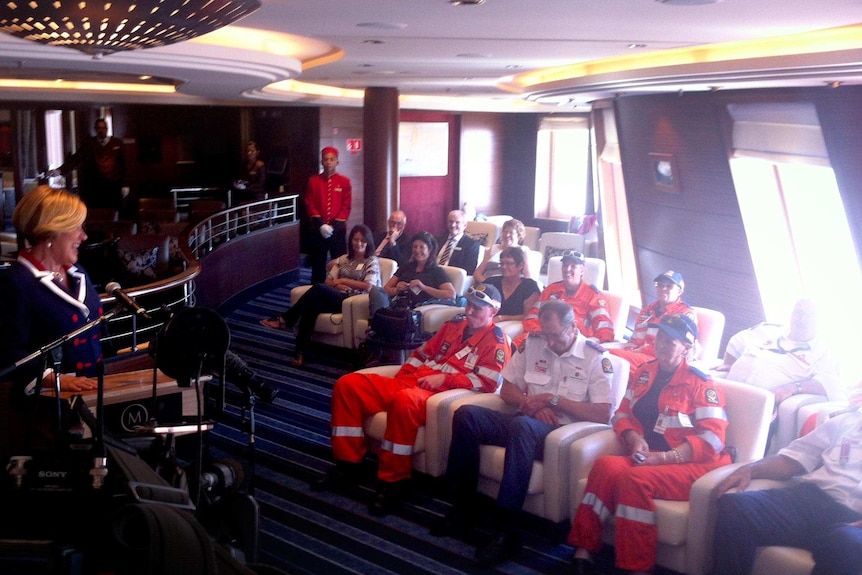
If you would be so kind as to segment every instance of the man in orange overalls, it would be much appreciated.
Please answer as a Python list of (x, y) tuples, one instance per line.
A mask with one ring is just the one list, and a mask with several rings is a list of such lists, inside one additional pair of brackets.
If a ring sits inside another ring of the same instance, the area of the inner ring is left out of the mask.
[(411, 476), (412, 453), (418, 430), (426, 422), (426, 401), (433, 394), (450, 389), (462, 388), (491, 394), (498, 388), (502, 369), (510, 357), (510, 348), (502, 331), (492, 321), (500, 307), (501, 295), (493, 285), (479, 284), (468, 290), (466, 313), (448, 322), (426, 343), (415, 351), (394, 377), (365, 373), (352, 373), (344, 376), (335, 383), (332, 401), (332, 444), (336, 464), (314, 487), (318, 489), (343, 488), (358, 481), (358, 468), (367, 450), (362, 424), (366, 417), (381, 411), (387, 411), (387, 427), (379, 455), (378, 478), (381, 484), (370, 508), (372, 514), (383, 515), (398, 506)]

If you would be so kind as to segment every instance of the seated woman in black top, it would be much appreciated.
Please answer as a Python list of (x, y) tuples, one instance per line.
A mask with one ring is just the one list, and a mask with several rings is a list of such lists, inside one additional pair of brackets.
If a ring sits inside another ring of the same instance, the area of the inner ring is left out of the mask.
[(524, 253), (519, 246), (512, 246), (503, 249), (499, 257), (502, 275), (488, 278), (484, 282), (498, 288), (502, 296), (502, 305), (494, 320), (497, 324), (502, 321), (521, 321), (535, 304), (541, 292), (535, 280), (524, 277), (525, 259)]
[(416, 234), (412, 240), (412, 256), (406, 265), (398, 270), (381, 289), (372, 289), (370, 293), (370, 318), (379, 309), (397, 303), (405, 303), (411, 308), (433, 299), (452, 299), (456, 297), (455, 289), (444, 270), (436, 262), (437, 242), (430, 233), (423, 231)]

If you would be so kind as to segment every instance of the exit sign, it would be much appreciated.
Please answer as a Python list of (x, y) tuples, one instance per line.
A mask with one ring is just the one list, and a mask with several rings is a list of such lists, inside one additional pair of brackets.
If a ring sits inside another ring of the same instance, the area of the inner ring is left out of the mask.
[(348, 152), (354, 153), (358, 152), (362, 150), (362, 139), (346, 139), (346, 148)]

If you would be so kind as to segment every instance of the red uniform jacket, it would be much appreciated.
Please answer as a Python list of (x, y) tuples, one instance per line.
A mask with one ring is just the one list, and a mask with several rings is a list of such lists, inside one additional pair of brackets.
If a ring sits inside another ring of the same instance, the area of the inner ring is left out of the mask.
[(413, 353), (406, 363), (402, 366), (395, 378), (406, 377), (416, 378), (441, 373), (446, 374), (446, 381), (437, 391), (442, 391), (450, 389), (463, 388), (484, 392), (494, 392), (501, 381), (500, 376), (502, 369), (510, 357), (510, 348), (501, 329), (493, 323), (478, 331), (465, 341), (463, 337), (468, 325), (466, 319), (462, 316), (445, 323), (441, 329), (427, 342)]
[[(555, 299), (559, 299), (566, 302), (573, 308), (578, 329), (585, 337), (595, 337), (601, 342), (614, 341), (614, 327), (609, 315), (606, 302), (600, 291), (595, 287), (583, 281), (573, 295), (567, 297), (564, 283), (560, 281), (552, 284), (545, 288), (535, 306), (527, 315), (523, 321), (524, 333), (537, 332), (542, 329), (538, 318), (539, 310), (543, 302)], [(516, 343), (520, 343), (521, 337)]]
[(312, 218), (317, 217), (321, 218), (324, 224), (330, 224), (334, 221), (346, 221), (350, 215), (352, 196), (352, 186), (349, 178), (337, 173), (328, 178), (322, 173), (309, 178), (304, 199), (308, 216)]
[[(666, 429), (663, 435), (672, 449), (687, 441), (693, 447), (693, 462), (706, 462), (716, 459), (725, 449), (725, 432), (727, 425), (724, 394), (707, 375), (691, 367), (683, 360), (670, 381), (659, 394), (659, 413), (665, 415)], [(640, 434), (644, 433), (643, 424), (634, 417), (632, 410), (636, 402), (645, 395), (652, 385), (659, 370), (659, 363), (654, 359), (631, 373), (628, 388), (623, 400), (612, 419), (614, 430), (621, 439), (626, 430), (633, 430)], [(645, 424), (654, 425), (653, 421)]]
[(636, 351), (655, 357), (654, 346), (658, 328), (649, 328), (648, 323), (657, 323), (663, 315), (674, 315), (678, 314), (687, 315), (696, 321), (696, 316), (691, 308), (681, 299), (668, 305), (665, 309), (664, 314), (659, 315), (656, 310), (657, 306), (657, 302), (653, 302), (642, 309), (637, 318), (633, 332), (629, 342), (631, 347), (641, 347)]

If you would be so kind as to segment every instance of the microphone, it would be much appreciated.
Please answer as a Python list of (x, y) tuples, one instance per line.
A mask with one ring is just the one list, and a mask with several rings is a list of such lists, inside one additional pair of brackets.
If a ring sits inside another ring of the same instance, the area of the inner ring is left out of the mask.
[(135, 314), (145, 319), (151, 319), (151, 318), (145, 309), (138, 304), (135, 300), (124, 292), (120, 284), (116, 282), (110, 282), (105, 287), (106, 292), (116, 298), (118, 302), (122, 304), (126, 308)]

